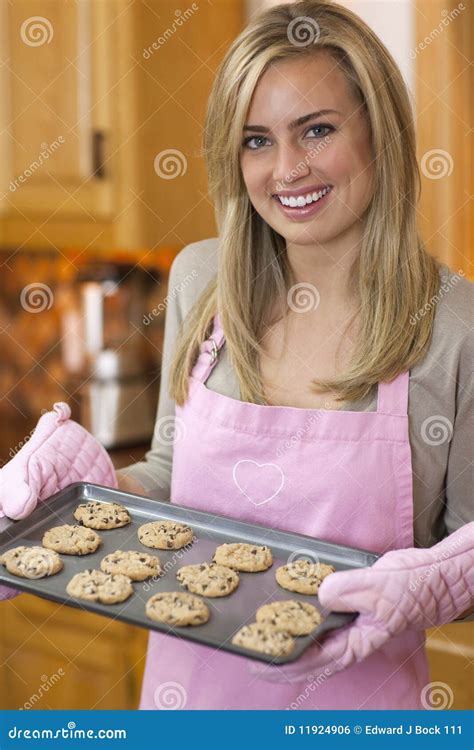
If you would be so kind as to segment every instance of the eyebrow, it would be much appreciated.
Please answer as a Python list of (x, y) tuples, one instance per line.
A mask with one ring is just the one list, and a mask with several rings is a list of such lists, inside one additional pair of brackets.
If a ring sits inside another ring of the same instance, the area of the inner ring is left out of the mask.
[[(320, 116), (332, 113), (335, 114), (342, 114), (335, 109), (322, 109), (302, 116), (290, 122), (288, 126), (288, 130), (293, 130), (311, 120)], [(244, 131), (249, 131), (249, 130), (257, 132), (266, 133), (270, 132), (270, 129), (261, 125), (244, 125)]]

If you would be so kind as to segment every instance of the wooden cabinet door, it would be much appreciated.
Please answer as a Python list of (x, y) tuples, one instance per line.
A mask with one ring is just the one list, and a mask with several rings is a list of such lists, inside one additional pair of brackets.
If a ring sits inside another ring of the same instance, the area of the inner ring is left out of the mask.
[(0, 95), (0, 153), (3, 157), (0, 167), (0, 212), (5, 215), (49, 217), (53, 211), (58, 219), (85, 215), (91, 218), (112, 216), (114, 208), (111, 171), (106, 162), (110, 149), (109, 136), (114, 116), (112, 71), (115, 47), (114, 19), (120, 12), (120, 2), (44, 0), (40, 5), (34, 0), (22, 0), (14, 3), (0, 2), (0, 51), (2, 63)]
[(0, 709), (138, 709), (145, 660), (148, 631), (81, 610), (65, 606), (25, 594), (0, 604)]

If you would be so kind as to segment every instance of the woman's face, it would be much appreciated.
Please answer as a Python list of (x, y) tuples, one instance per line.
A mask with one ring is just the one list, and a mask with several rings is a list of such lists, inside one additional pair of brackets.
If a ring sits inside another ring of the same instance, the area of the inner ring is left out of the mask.
[[(360, 220), (371, 199), (373, 170), (369, 128), (361, 105), (354, 99), (343, 74), (333, 59), (324, 51), (300, 60), (286, 60), (275, 63), (264, 73), (254, 92), (247, 116), (241, 146), (241, 168), (250, 199), (255, 209), (268, 224), (289, 242), (304, 245), (329, 242), (348, 230)], [(332, 110), (322, 114), (313, 114), (322, 110)], [(281, 197), (289, 204), (282, 206)], [(322, 196), (321, 190), (329, 191)]]

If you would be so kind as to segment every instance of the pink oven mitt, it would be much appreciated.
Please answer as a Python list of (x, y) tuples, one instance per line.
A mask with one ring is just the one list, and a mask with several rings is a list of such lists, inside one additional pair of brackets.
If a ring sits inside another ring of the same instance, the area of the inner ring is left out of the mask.
[(474, 600), (474, 522), (465, 525), (431, 548), (424, 549), (414, 548), (391, 551), (383, 555), (369, 568), (333, 573), (323, 580), (318, 594), (321, 605), (337, 612), (360, 612), (355, 622), (326, 637), (320, 645), (311, 646), (297, 662), (281, 666), (252, 662), (249, 668), (251, 673), (261, 679), (272, 682), (301, 682), (319, 670), (328, 668), (331, 674), (342, 670), (366, 658), (390, 639), (408, 629), (423, 629), (451, 622), (472, 607)]
[[(113, 464), (106, 450), (85, 428), (70, 419), (71, 411), (67, 403), (59, 402), (54, 404), (53, 411), (44, 414), (39, 420), (31, 438), (20, 450), (0, 471), (0, 517), (6, 516), (16, 520), (26, 517), (36, 508), (38, 502), (46, 499), (58, 491), (77, 481), (86, 481), (115, 488), (118, 486)], [(0, 598), (10, 598), (16, 593), (7, 587), (0, 587)], [(10, 596), (3, 596), (4, 590)]]

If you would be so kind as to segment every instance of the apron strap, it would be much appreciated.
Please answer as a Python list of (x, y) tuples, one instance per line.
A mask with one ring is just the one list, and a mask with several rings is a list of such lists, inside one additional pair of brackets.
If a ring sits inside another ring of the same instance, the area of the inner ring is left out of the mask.
[(225, 338), (220, 319), (217, 312), (213, 319), (213, 327), (211, 336), (202, 343), (200, 347), (200, 354), (192, 372), (192, 377), (203, 383), (205, 383), (217, 361), (219, 351), (223, 346), (225, 342)]
[(399, 416), (406, 416), (408, 412), (409, 376), (409, 370), (401, 373), (390, 382), (383, 382), (378, 384), (378, 395), (377, 412), (383, 414)]

